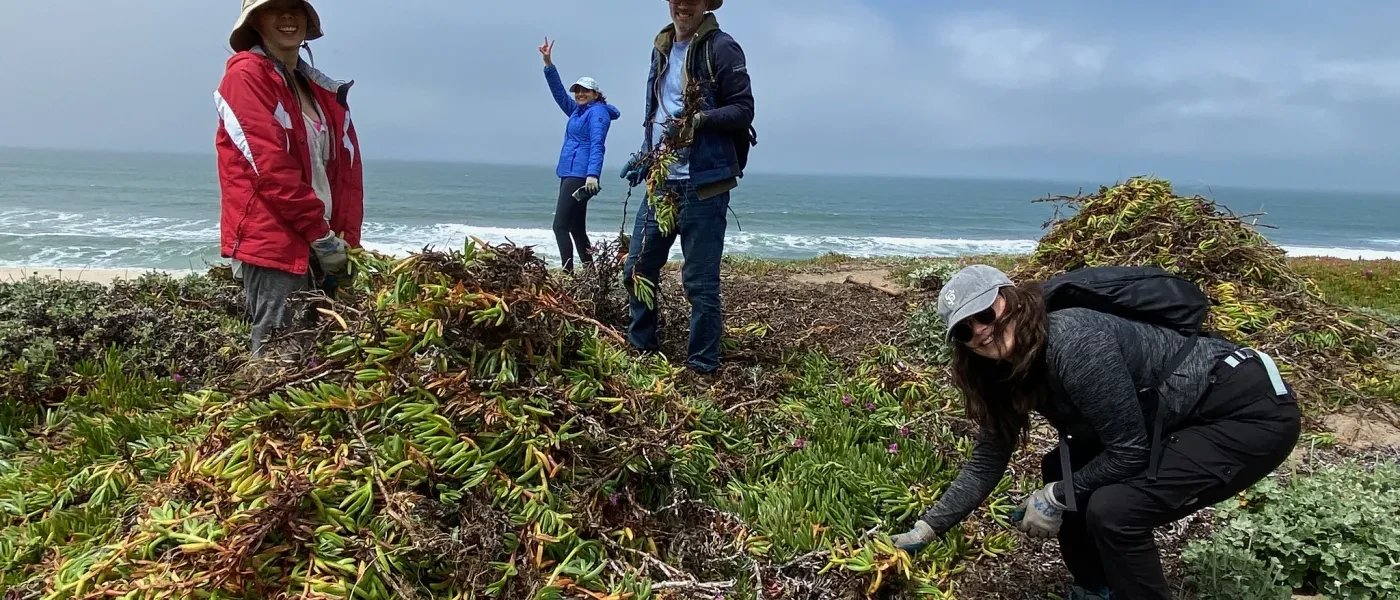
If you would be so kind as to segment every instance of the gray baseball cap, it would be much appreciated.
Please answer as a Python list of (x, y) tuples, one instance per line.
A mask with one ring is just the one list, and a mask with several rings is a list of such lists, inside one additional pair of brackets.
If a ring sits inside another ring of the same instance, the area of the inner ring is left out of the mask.
[(1015, 286), (1007, 275), (998, 269), (985, 265), (973, 265), (964, 268), (954, 275), (943, 287), (938, 300), (938, 313), (948, 327), (947, 338), (951, 340), (953, 326), (965, 319), (994, 305), (999, 289)]

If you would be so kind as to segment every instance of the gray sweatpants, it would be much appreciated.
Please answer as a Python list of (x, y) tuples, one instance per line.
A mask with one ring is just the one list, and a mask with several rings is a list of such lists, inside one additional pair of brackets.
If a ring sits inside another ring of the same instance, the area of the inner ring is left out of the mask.
[(293, 313), (287, 309), (288, 300), (293, 293), (313, 288), (311, 273), (299, 275), (280, 270), (242, 263), (241, 274), (246, 297), (246, 310), (251, 322), (251, 347), (253, 356), (259, 356), (263, 345), (276, 330), (290, 325)]

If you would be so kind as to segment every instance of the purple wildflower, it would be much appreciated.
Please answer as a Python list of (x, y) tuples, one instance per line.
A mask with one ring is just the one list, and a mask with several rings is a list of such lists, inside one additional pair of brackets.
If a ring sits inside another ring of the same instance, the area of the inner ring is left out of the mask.
[(807, 440), (800, 438), (793, 442), (793, 447), (799, 449), (805, 448), (807, 444)]
[(181, 383), (183, 380), (183, 376), (177, 373), (177, 374), (172, 375), (172, 381), (177, 384)]
[(865, 405), (866, 410), (871, 411), (872, 411), (876, 410), (876, 406), (871, 402), (867, 402)]
[(317, 368), (319, 365), (319, 360), (315, 357), (311, 357), (308, 362), (308, 368), (313, 369)]
[(911, 431), (909, 425), (904, 425), (898, 430), (900, 435), (903, 437), (909, 437)]
[(849, 394), (843, 397), (842, 401), (844, 405), (849, 406), (853, 404), (854, 400)]
[(620, 498), (620, 493), (616, 493), (611, 494), (609, 500), (609, 504), (612, 506), (617, 506)]
[(892, 443), (888, 448), (888, 452), (893, 455), (899, 453), (899, 445), (896, 443)]

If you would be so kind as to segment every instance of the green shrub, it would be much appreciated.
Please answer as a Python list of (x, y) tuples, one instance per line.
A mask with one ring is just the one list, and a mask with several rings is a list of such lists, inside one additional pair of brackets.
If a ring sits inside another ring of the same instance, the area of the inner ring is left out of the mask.
[(913, 288), (922, 290), (933, 291), (939, 290), (946, 282), (963, 267), (958, 262), (949, 260), (931, 263), (917, 268), (908, 275), (909, 285)]
[(1203, 543), (1193, 543), (1182, 556), (1188, 567), (1187, 581), (1195, 590), (1199, 600), (1289, 600), (1292, 590), (1275, 580), (1272, 568), (1251, 551), (1221, 544)]
[(237, 318), (241, 311), (238, 287), (200, 275), (177, 280), (166, 275), (151, 274), (132, 281), (120, 281), (108, 287), (95, 283), (31, 278), (12, 283), (0, 283), (0, 397), (29, 402), (59, 402), (64, 395), (62, 385), (81, 361), (102, 357), (112, 348), (128, 354), (132, 367), (159, 377), (179, 376), (194, 381), (223, 371), (236, 349), (245, 347), (246, 326)]
[[(1186, 560), (1197, 574), (1220, 571), (1223, 561), (1238, 561), (1242, 555), (1251, 555), (1279, 573), (1279, 581), (1293, 589), (1312, 588), (1335, 600), (1362, 599), (1400, 599), (1400, 513), (1400, 465), (1385, 462), (1371, 470), (1355, 463), (1349, 463), (1306, 477), (1301, 477), (1286, 486), (1268, 479), (1247, 492), (1239, 504), (1222, 504), (1223, 526), (1207, 541), (1195, 543)], [(1216, 581), (1206, 584), (1220, 590), (1226, 584)], [(1256, 577), (1248, 576), (1250, 583), (1258, 581)]]
[(908, 331), (910, 347), (917, 358), (931, 365), (945, 365), (951, 362), (951, 346), (946, 339), (947, 326), (938, 315), (936, 302), (928, 302), (920, 305), (912, 311), (908, 319)]

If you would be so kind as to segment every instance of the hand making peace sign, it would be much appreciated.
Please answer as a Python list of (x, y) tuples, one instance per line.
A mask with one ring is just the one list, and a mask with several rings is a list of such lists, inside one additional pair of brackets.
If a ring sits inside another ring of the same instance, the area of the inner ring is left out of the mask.
[(552, 50), (554, 42), (550, 41), (546, 35), (542, 44), (538, 49), (542, 56), (545, 66), (552, 66)]

